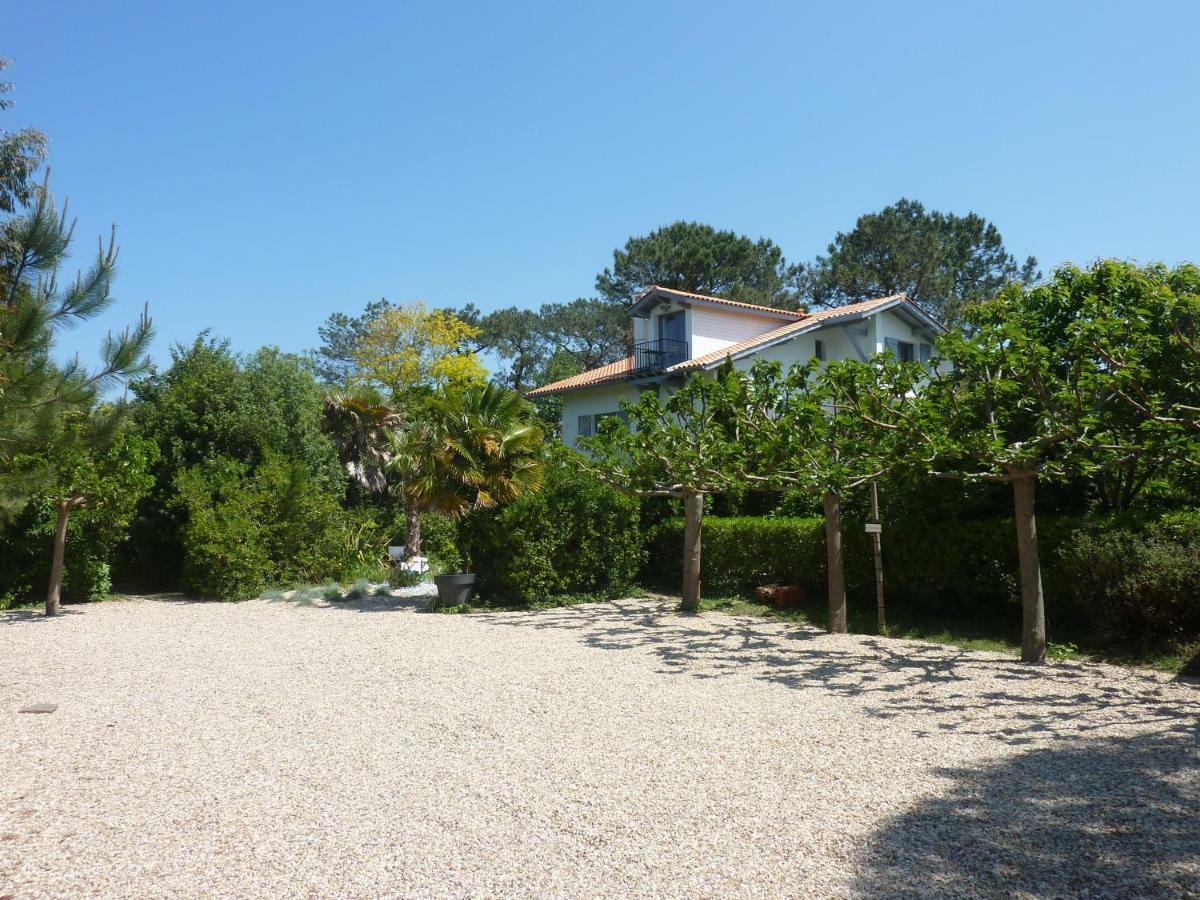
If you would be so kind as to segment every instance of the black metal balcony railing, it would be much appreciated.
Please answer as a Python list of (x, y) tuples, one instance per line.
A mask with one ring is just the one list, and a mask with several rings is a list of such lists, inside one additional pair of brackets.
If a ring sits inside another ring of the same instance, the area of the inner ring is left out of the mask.
[(660, 339), (634, 344), (634, 370), (638, 373), (664, 370), (671, 366), (685, 361), (689, 358), (687, 341)]

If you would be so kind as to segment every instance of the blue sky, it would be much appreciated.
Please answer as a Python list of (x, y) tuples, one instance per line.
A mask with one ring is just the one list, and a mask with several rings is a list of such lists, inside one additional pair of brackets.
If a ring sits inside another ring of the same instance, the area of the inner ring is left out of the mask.
[(980, 213), (996, 222), (1014, 254), (1035, 254), (1045, 267), (1104, 256), (1167, 261), (1200, 260), (1200, 71), (1194, 62), (1200, 3), (528, 3), (59, 3), (7, 0), (0, 54), (13, 57), (16, 108), (0, 116), (4, 129), (34, 124), (50, 135), (54, 186), (79, 218), (77, 263), (114, 221), (121, 246), (120, 303), (101, 320), (65, 335), (59, 349), (92, 357), (103, 331), (132, 320), (148, 301), (158, 332), (154, 358), (208, 326), (244, 351), (267, 343), (298, 351), (317, 345), (316, 328), (332, 310), (356, 312), (370, 299), (425, 300), (433, 305), (533, 305), (591, 294), (595, 276), (627, 238), (683, 217), (774, 239), (792, 260), (809, 259), (859, 216), (908, 195), (940, 210)]

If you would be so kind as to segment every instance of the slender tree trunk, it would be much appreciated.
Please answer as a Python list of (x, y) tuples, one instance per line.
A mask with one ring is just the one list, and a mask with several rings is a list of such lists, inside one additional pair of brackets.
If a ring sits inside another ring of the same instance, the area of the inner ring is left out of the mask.
[(1018, 542), (1020, 577), (1023, 613), (1022, 646), (1022, 662), (1039, 664), (1045, 662), (1046, 648), (1046, 629), (1043, 592), (1039, 558), (1035, 510), (1036, 473), (1027, 472), (1017, 474), (1013, 481), (1015, 518)]
[(421, 544), (420, 510), (410, 501), (406, 507), (406, 549), (407, 557), (411, 559), (412, 557), (420, 554)]
[(54, 535), (52, 561), (49, 584), (45, 604), (45, 615), (49, 617), (57, 616), (60, 612), (61, 598), (61, 589), (63, 580), (66, 534), (72, 504), (68, 501), (60, 501), (55, 504), (58, 512)]
[(824, 494), (825, 525), (827, 548), (828, 618), (827, 630), (831, 633), (844, 633), (848, 632), (844, 560), (840, 503), (840, 496), (835, 492), (829, 491)]
[(700, 598), (701, 552), (701, 537), (704, 493), (690, 492), (684, 495), (684, 517), (685, 521), (684, 536), (682, 599), (681, 609), (688, 612), (699, 611)]

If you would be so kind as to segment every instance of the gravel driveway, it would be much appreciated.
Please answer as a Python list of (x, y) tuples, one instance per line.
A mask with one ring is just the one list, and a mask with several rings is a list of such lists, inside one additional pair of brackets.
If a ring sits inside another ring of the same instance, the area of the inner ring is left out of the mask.
[[(627, 601), (529, 613), (428, 615), (406, 598), (329, 605), (258, 601), (235, 605), (147, 599), (70, 608), (58, 621), (23, 613), (0, 614), (0, 895), (206, 896), (831, 896), (1184, 896), (1200, 891), (1200, 687), (1113, 667), (1062, 663), (1032, 670), (1002, 656), (871, 637), (825, 635), (805, 627), (714, 614), (682, 618), (658, 601)], [(37, 701), (59, 705), (50, 715), (17, 712)]]

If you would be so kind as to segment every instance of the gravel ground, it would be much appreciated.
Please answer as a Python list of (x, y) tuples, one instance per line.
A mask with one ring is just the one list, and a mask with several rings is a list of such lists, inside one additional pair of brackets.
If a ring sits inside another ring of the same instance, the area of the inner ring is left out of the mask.
[[(144, 599), (71, 608), (57, 621), (24, 612), (0, 616), (0, 898), (51, 896), (890, 896), (1185, 896), (1200, 893), (1200, 687), (1122, 668), (1061, 663), (1034, 670), (997, 655), (860, 636), (828, 636), (805, 627), (714, 614), (681, 618), (660, 602), (641, 600), (528, 613), (429, 615), (411, 597), (313, 605), (263, 601), (227, 605)], [(37, 702), (59, 704), (50, 715), (17, 712)]]

